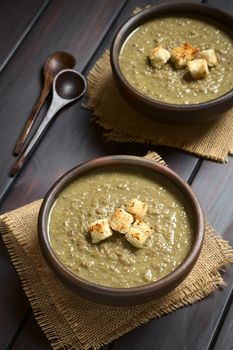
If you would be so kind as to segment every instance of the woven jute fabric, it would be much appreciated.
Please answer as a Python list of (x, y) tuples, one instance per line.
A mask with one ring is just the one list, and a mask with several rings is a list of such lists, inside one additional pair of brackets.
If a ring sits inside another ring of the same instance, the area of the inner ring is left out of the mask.
[(178, 148), (196, 155), (221, 162), (227, 162), (227, 155), (233, 153), (233, 109), (220, 115), (220, 117), (214, 121), (193, 125), (171, 125), (158, 123), (140, 114), (132, 107), (128, 104), (120, 94), (115, 84), (112, 74), (109, 57), (109, 53), (107, 50), (96, 63), (88, 75), (88, 99), (85, 106), (93, 111), (93, 120), (104, 128), (104, 134), (107, 139), (119, 142), (134, 142), (168, 146)]
[[(233, 251), (227, 242), (217, 235), (211, 226), (207, 224), (202, 252), (194, 268), (187, 278), (173, 291), (163, 298), (138, 306), (107, 306), (95, 304), (79, 297), (60, 283), (47, 265), (39, 246), (37, 231), (37, 221), (41, 200), (0, 216), (0, 226), (4, 241), (9, 252), (13, 263), (20, 277), (23, 288), (29, 300), (36, 318), (47, 337), (53, 349), (97, 349), (149, 320), (169, 313), (179, 308), (195, 302), (205, 297), (219, 287), (223, 286), (224, 282), (220, 272), (228, 263), (233, 262)], [(163, 160), (156, 153), (150, 153), (147, 157), (164, 164)]]

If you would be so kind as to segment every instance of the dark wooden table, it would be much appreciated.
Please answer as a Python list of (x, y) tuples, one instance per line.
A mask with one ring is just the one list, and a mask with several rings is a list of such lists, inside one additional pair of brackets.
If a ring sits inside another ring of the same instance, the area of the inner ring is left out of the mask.
[[(8, 173), (15, 159), (12, 155), (14, 145), (38, 95), (41, 85), (41, 68), (46, 57), (53, 51), (64, 50), (71, 52), (77, 59), (77, 67), (85, 76), (96, 60), (109, 45), (117, 29), (129, 16), (136, 6), (144, 6), (149, 3), (154, 4), (158, 1), (132, 0), (0, 0), (0, 179), (1, 214), (42, 197), (57, 178), (72, 167), (94, 157), (119, 153), (144, 155), (149, 147), (124, 144), (106, 143), (97, 127), (90, 124), (90, 113), (76, 104), (64, 110), (47, 133), (36, 151), (17, 179), (13, 180), (9, 178)], [(211, 350), (233, 350), (233, 306), (232, 302), (233, 280), (233, 270), (231, 266), (224, 275), (227, 286), (200, 302), (148, 323), (122, 337), (105, 348), (105, 350), (157, 349), (172, 350)], [(192, 187), (198, 196), (211, 224), (233, 245), (233, 159), (229, 158), (229, 164), (219, 164), (192, 156), (176, 150), (150, 147), (162, 154), (169, 166), (180, 174)], [(0, 349), (26, 349), (41, 350), (50, 349), (50, 345), (36, 322), (19, 280), (4, 245), (0, 238)], [(209, 0), (203, 2), (217, 6), (233, 14), (233, 2), (229, 0)], [(39, 123), (45, 112), (46, 107), (40, 113)]]

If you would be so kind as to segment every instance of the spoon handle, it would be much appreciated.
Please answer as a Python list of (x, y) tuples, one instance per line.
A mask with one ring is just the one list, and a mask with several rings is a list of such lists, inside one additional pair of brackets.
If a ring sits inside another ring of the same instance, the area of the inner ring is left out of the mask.
[(49, 93), (52, 84), (52, 80), (50, 84), (45, 84), (36, 103), (25, 125), (24, 126), (23, 130), (16, 144), (14, 151), (14, 155), (18, 155), (22, 150), (28, 135), (31, 130), (32, 126), (33, 126), (36, 119), (40, 110), (46, 99)]
[(23, 166), (28, 160), (29, 159), (32, 152), (38, 144), (48, 127), (51, 121), (57, 112), (61, 107), (61, 105), (56, 101), (52, 101), (51, 105), (47, 113), (39, 127), (25, 149), (20, 155), (10, 172), (10, 176), (13, 177), (17, 175), (20, 171)]

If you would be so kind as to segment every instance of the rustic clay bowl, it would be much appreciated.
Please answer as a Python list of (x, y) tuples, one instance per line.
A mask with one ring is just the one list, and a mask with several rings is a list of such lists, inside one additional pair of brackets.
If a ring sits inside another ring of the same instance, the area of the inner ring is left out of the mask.
[[(177, 174), (168, 168), (155, 162), (132, 156), (109, 156), (90, 161), (74, 168), (61, 177), (53, 186), (47, 194), (40, 209), (38, 225), (39, 225), (39, 239), (43, 253), (49, 265), (61, 281), (73, 290), (79, 295), (98, 303), (117, 305), (125, 305), (145, 303), (155, 298), (161, 297), (176, 287), (189, 273), (192, 269), (200, 253), (203, 241), (204, 233), (204, 223), (203, 214), (199, 203), (196, 197), (187, 183), (182, 180)], [(51, 209), (59, 193), (72, 181), (92, 172), (97, 169), (105, 169), (107, 168), (116, 169), (123, 168), (134, 169), (137, 171), (148, 173), (153, 176), (158, 173), (172, 182), (185, 196), (190, 204), (194, 220), (194, 235), (193, 244), (189, 254), (180, 266), (167, 276), (155, 282), (143, 286), (128, 288), (112, 288), (92, 283), (79, 277), (68, 270), (57, 258), (50, 244), (48, 228), (48, 220)]]
[(198, 123), (215, 119), (219, 116), (219, 114), (233, 106), (233, 90), (213, 100), (197, 104), (181, 105), (162, 102), (151, 98), (144, 95), (129, 84), (122, 73), (119, 64), (119, 55), (123, 44), (128, 36), (138, 27), (144, 23), (155, 18), (166, 15), (195, 15), (205, 17), (208, 23), (208, 19), (213, 19), (229, 29), (229, 36), (231, 30), (233, 34), (233, 16), (213, 7), (207, 5), (190, 3), (166, 3), (147, 8), (129, 19), (119, 30), (116, 35), (112, 44), (110, 56), (112, 69), (115, 80), (119, 90), (124, 98), (137, 110), (146, 115), (159, 122), (177, 124), (189, 124)]

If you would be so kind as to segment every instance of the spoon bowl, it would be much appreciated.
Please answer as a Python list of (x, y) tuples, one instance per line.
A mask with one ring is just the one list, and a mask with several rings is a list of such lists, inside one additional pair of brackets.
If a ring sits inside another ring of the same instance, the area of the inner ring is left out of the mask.
[(44, 75), (45, 81), (50, 80), (52, 85), (52, 83), (54, 78), (61, 70), (68, 69), (72, 69), (74, 66), (76, 61), (74, 57), (70, 54), (66, 52), (60, 51), (52, 54), (48, 57), (44, 65)]
[(60, 72), (60, 73), (57, 77), (55, 82), (54, 83), (54, 89), (55, 89), (58, 96), (66, 100), (71, 100), (79, 98), (84, 93), (86, 89), (86, 81), (81, 74), (80, 75), (77, 71), (71, 70), (64, 70)]

